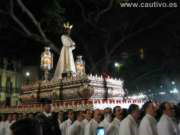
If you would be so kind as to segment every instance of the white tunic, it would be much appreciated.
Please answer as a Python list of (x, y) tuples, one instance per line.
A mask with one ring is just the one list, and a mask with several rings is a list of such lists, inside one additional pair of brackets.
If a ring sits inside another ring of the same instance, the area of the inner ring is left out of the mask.
[(61, 120), (58, 119), (58, 120), (59, 130), (60, 128), (61, 123), (62, 124)]
[(100, 127), (108, 128), (106, 127), (108, 127), (110, 123), (108, 118), (104, 118), (104, 120), (100, 123)]
[(168, 117), (170, 116), (164, 115), (160, 118), (160, 122), (159, 120), (157, 127), (158, 131), (158, 135), (179, 135), (179, 130), (177, 124), (171, 119), (173, 118)]
[(5, 133), (5, 123), (6, 122), (2, 121), (0, 123), (0, 135), (4, 135)]
[(77, 119), (70, 127), (69, 130), (69, 135), (84, 135), (83, 124), (83, 123), (78, 121)]
[(158, 135), (157, 132), (157, 120), (156, 122), (155, 118), (148, 114), (146, 114), (142, 120), (140, 124), (139, 131), (139, 135)]
[(76, 72), (75, 63), (74, 61), (73, 52), (72, 52), (75, 48), (75, 44), (73, 40), (67, 35), (63, 35), (62, 34), (61, 39), (63, 45), (62, 49), (60, 53), (60, 55), (57, 66), (55, 72), (53, 79), (54, 80), (62, 79), (62, 73), (67, 72), (77, 73)]
[(10, 127), (12, 123), (11, 123), (8, 121), (6, 121), (5, 124), (5, 134), (3, 135), (12, 135), (10, 128)]
[(110, 123), (109, 120), (110, 122), (109, 117), (107, 117), (105, 118), (104, 119), (100, 124), (99, 126), (104, 128), (105, 130), (105, 134), (107, 134), (107, 129)]
[(84, 135), (85, 133), (86, 127), (90, 121), (89, 121), (86, 119), (85, 118), (82, 122), (83, 130)]
[(99, 125), (93, 118), (87, 125), (85, 128), (85, 135), (96, 135), (96, 130), (99, 126)]
[(85, 119), (82, 121), (84, 125), (86, 125), (90, 122), (86, 119)]
[(72, 123), (73, 122), (69, 119), (65, 121), (60, 125), (60, 128), (62, 135), (69, 135), (69, 129)]
[(138, 135), (138, 126), (136, 122), (132, 116), (133, 115), (129, 115), (121, 122), (120, 127), (120, 135)]
[(119, 119), (115, 118), (113, 118), (115, 119), (111, 122), (107, 128), (106, 133), (106, 135), (119, 135), (120, 133), (120, 125), (121, 121)]

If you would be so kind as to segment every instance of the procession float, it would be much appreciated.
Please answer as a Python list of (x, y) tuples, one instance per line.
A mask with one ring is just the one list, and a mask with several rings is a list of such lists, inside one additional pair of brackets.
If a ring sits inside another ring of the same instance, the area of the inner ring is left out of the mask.
[(18, 106), (13, 106), (10, 108), (6, 108), (0, 109), (1, 112), (35, 112), (42, 111), (44, 105), (40, 101), (47, 98), (52, 100), (52, 104), (54, 111), (65, 111), (69, 109), (77, 110), (94, 109), (98, 108), (102, 109), (106, 107), (110, 107), (112, 108), (117, 105), (119, 105), (126, 108), (129, 104), (135, 103), (140, 104), (144, 103), (142, 99), (124, 99), (125, 92), (123, 88), (123, 80), (119, 79), (112, 78), (107, 75), (95, 75), (89, 74), (91, 75), (86, 74), (85, 67), (85, 63), (82, 56), (77, 56), (76, 61), (74, 61), (73, 51), (75, 48), (75, 43), (70, 37), (70, 33), (72, 26), (68, 23), (64, 25), (66, 33), (61, 36), (61, 40), (63, 45), (62, 49), (61, 49), (59, 58), (53, 78), (51, 79), (48, 78), (49, 71), (53, 68), (53, 55), (51, 52), (49, 47), (45, 47), (45, 51), (41, 54), (41, 67), (44, 72), (44, 80), (35, 82), (34, 84), (22, 86), (21, 94), (19, 98), (21, 102)]

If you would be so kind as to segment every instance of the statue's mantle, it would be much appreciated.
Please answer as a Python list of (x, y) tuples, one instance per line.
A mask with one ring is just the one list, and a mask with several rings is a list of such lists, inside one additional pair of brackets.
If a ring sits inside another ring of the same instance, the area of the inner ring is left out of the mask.
[(107, 98), (122, 99), (125, 93), (124, 94), (123, 85), (123, 81), (119, 79), (105, 78), (91, 75), (89, 76), (85, 75), (87, 76), (71, 78), (66, 78), (61, 80), (51, 81), (39, 81), (32, 85), (26, 85), (22, 87), (22, 92), (20, 97), (22, 102), (24, 103), (28, 103), (37, 102), (42, 99), (44, 98), (48, 98), (54, 100), (52, 101), (61, 100), (73, 100), (103, 98)]

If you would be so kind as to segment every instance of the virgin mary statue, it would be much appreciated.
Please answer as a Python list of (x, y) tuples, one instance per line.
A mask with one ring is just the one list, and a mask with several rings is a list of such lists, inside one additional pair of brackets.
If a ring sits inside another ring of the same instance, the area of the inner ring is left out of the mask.
[(67, 73), (76, 74), (75, 61), (74, 63), (73, 51), (75, 48), (75, 43), (70, 37), (70, 33), (72, 26), (73, 25), (69, 25), (69, 23), (65, 24), (64, 23), (65, 31), (65, 35), (64, 33), (61, 37), (61, 39), (63, 46), (61, 50), (59, 59), (57, 65), (53, 79), (54, 80), (62, 79), (62, 75), (63, 73)]

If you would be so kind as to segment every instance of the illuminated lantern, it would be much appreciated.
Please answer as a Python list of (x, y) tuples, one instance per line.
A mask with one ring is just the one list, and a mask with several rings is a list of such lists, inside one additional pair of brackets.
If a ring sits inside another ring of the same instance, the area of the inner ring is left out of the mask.
[(49, 47), (45, 47), (45, 51), (41, 54), (41, 69), (44, 70), (44, 74), (45, 80), (48, 80), (48, 75), (49, 71), (53, 68), (53, 55), (50, 51), (50, 48)]
[(76, 62), (76, 66), (77, 76), (80, 76), (85, 75), (85, 63), (82, 58), (82, 56), (77, 56)]
[(144, 49), (142, 47), (139, 51), (140, 55), (140, 57), (143, 61), (144, 57)]

